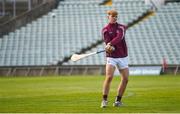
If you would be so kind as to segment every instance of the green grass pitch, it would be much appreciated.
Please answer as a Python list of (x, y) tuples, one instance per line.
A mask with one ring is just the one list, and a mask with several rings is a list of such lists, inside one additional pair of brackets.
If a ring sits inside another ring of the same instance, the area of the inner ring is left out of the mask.
[(167, 76), (161, 75), (163, 76), (130, 76), (128, 86), (126, 91), (122, 100), (124, 104), (122, 107), (112, 107), (116, 93), (117, 87), (120, 80), (118, 76), (114, 78), (112, 82), (111, 87), (109, 98), (108, 107), (104, 109), (100, 108), (102, 88), (102, 84), (105, 76), (58, 76), (36, 77), (11, 77), (7, 78), (3, 77), (0, 78), (0, 112), (15, 112), (19, 113), (24, 112), (30, 113), (31, 112), (40, 113), (49, 112), (54, 113), (58, 112), (63, 113), (122, 113), (151, 113), (155, 112), (164, 113), (180, 112), (180, 76)]

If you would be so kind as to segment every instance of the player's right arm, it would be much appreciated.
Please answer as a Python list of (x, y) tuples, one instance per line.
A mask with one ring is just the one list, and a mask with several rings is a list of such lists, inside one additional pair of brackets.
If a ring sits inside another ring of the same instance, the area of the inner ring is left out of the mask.
[(111, 42), (110, 44), (111, 38), (109, 36), (108, 32), (106, 28), (105, 27), (102, 31), (102, 33), (103, 39), (106, 44), (106, 45), (105, 49), (107, 53), (113, 53), (111, 52), (115, 50), (115, 49), (111, 44)]
[(102, 36), (104, 41), (106, 44), (110, 42), (110, 39), (107, 28), (103, 28), (102, 32)]

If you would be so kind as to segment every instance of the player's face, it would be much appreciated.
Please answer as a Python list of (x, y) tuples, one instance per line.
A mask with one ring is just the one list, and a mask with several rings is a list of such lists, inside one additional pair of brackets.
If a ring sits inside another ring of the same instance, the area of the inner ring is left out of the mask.
[(108, 15), (109, 24), (110, 23), (115, 23), (117, 20), (117, 16)]

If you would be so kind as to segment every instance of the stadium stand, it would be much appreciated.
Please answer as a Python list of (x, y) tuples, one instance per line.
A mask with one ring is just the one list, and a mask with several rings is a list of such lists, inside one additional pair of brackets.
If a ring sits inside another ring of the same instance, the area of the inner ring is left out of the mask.
[(4, 23), (13, 18), (16, 16), (17, 16), (23, 13), (28, 11), (29, 10), (34, 8), (43, 3), (46, 0), (42, 1), (44, 0), (1, 0), (0, 3), (0, 24)]
[[(3, 42), (9, 42), (5, 45), (1, 45), (1, 48), (6, 52), (1, 54), (2, 59), (1, 66), (27, 66), (54, 65), (63, 60), (63, 58), (70, 56), (71, 54), (79, 52), (81, 49), (85, 48), (94, 43), (101, 38), (100, 32), (102, 27), (106, 24), (106, 16), (105, 12), (109, 9), (112, 9), (112, 7), (106, 6), (99, 6), (97, 2), (81, 1), (77, 2), (69, 0), (61, 2), (58, 8), (54, 10), (48, 14), (39, 19), (28, 24), (27, 26), (13, 32), (9, 33), (10, 34), (3, 37)], [(132, 10), (128, 10), (130, 3), (126, 4), (119, 4), (120, 9), (117, 10), (122, 10), (122, 22), (127, 24), (128, 22), (132, 21), (134, 17), (138, 17), (142, 12), (145, 8), (137, 7), (136, 4), (132, 4)], [(56, 18), (52, 17), (52, 14), (55, 14)], [(20, 61), (18, 62), (12, 62), (14, 61)], [(144, 4), (139, 4), (142, 6)]]
[[(104, 46), (101, 42), (96, 48), (96, 43), (102, 40), (101, 35), (101, 28), (107, 23), (106, 16), (105, 12), (110, 9), (114, 8), (119, 11), (119, 16), (118, 20), (119, 22), (127, 25), (132, 22), (138, 18), (144, 13), (152, 8), (149, 6), (145, 6), (143, 0), (123, 0), (125, 1), (114, 0), (113, 5), (109, 6), (99, 5), (103, 0), (91, 0), (93, 1), (85, 0), (65, 0), (60, 2), (59, 6), (51, 12), (19, 29), (14, 32), (10, 32), (8, 35), (4, 35), (0, 40), (0, 66), (4, 67), (13, 66), (56, 66), (60, 63), (59, 65), (65, 66), (101, 65), (105, 65), (105, 55), (102, 53), (98, 55), (89, 57), (80, 61), (74, 62), (70, 61), (70, 56), (74, 53), (79, 53), (83, 52), (87, 53), (93, 51), (104, 48)], [(180, 64), (180, 52), (179, 54), (180, 46), (180, 42), (179, 38), (180, 34), (180, 24), (179, 20), (180, 16), (179, 8), (180, 4), (178, 3), (169, 3), (160, 9), (153, 15), (135, 25), (127, 29), (126, 38), (129, 49), (129, 65), (161, 65), (162, 59), (166, 57), (168, 64), (173, 65)]]
[[(173, 65), (180, 64), (180, 55), (179, 51), (180, 47), (179, 48), (180, 43), (179, 36), (180, 36), (179, 32), (180, 28), (179, 23), (179, 8), (180, 4), (178, 3), (168, 3), (167, 5), (158, 10), (154, 16), (150, 17), (150, 19), (145, 20), (137, 24), (131, 28), (129, 28), (126, 34), (126, 39), (128, 44), (129, 50), (129, 61), (130, 65), (161, 65), (162, 63), (163, 58), (166, 58), (169, 65)], [(131, 12), (136, 12), (138, 10), (132, 9), (138, 7), (139, 7), (143, 8), (142, 3), (143, 2), (134, 2), (134, 4), (132, 4), (133, 2), (128, 1), (121, 3), (117, 1), (116, 2), (115, 6), (119, 8), (123, 8), (118, 4), (123, 4), (137, 6), (135, 7), (128, 7), (130, 11), (130, 13), (124, 13), (126, 15), (131, 15)], [(96, 60), (98, 58), (94, 56), (87, 59), (87, 61), (92, 61), (92, 60), (99, 61), (101, 61), (98, 63), (104, 64), (105, 57), (101, 56)], [(83, 61), (79, 61), (75, 63), (70, 61), (67, 65), (80, 65), (86, 63)], [(125, 9), (118, 9), (121, 12), (120, 15), (121, 20), (124, 16), (123, 11), (127, 10)], [(96, 63), (90, 63), (90, 65), (94, 64)], [(143, 13), (144, 9), (142, 9), (142, 13)], [(120, 20), (118, 21), (122, 22), (124, 21)], [(100, 46), (101, 49), (104, 46)], [(133, 17), (134, 14), (132, 13), (132, 17)]]

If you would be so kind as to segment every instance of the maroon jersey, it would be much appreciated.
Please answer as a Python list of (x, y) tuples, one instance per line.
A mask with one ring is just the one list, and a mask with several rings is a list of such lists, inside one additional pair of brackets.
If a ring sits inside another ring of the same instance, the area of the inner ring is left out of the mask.
[(109, 57), (118, 58), (122, 58), (128, 56), (127, 46), (126, 43), (125, 38), (125, 34), (127, 27), (124, 25), (118, 23), (114, 23), (112, 24), (110, 23), (102, 29), (102, 33), (103, 39), (106, 44), (108, 43), (112, 43), (110, 44), (115, 47), (115, 49), (112, 53), (108, 54), (110, 53), (106, 53), (106, 56)]

